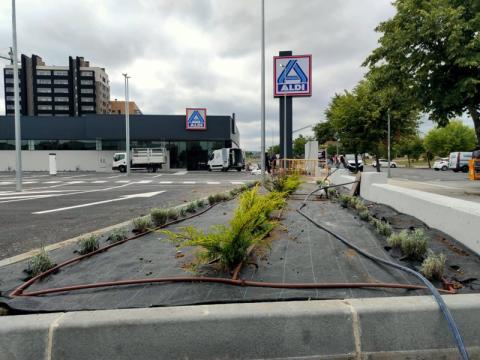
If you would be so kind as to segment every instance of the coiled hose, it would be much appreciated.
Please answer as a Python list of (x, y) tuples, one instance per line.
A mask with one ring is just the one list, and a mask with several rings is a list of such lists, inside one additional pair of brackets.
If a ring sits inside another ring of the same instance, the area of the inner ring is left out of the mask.
[[(301, 210), (306, 206), (306, 203), (310, 196), (319, 191), (329, 188), (331, 186), (321, 186), (305, 196), (304, 200), (297, 209), (297, 212), (308, 220), (317, 227), (325, 231), (339, 240), (347, 246), (353, 249), (362, 255), (373, 261), (381, 263), (403, 271), (413, 275), (422, 281), (429, 290), (439, 306), (445, 318), (456, 343), (460, 355), (463, 360), (469, 360), (469, 356), (463, 341), (463, 339), (451, 313), (443, 299), (437, 290), (431, 282), (418, 272), (409, 268), (381, 258), (368, 253), (352, 243), (343, 237), (317, 222)], [(338, 184), (336, 186), (345, 185), (343, 184)]]

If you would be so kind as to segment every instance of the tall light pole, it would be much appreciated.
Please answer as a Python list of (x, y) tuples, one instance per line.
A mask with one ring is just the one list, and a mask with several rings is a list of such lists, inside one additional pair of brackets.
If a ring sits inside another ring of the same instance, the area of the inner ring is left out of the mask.
[(15, 140), (16, 162), (16, 191), (22, 191), (22, 174), (21, 151), (21, 132), (20, 117), (19, 94), (19, 88), (17, 46), (16, 21), (16, 13), (15, 0), (12, 0), (12, 42), (13, 47), (11, 57), (12, 57), (14, 81), (14, 107), (15, 129)]
[(125, 80), (125, 112), (126, 140), (126, 174), (130, 176), (130, 134), (129, 111), (129, 80), (130, 76), (126, 73), (121, 74), (124, 76)]
[(266, 167), (265, 150), (265, 0), (261, 0), (261, 168), (262, 180), (265, 185), (265, 171)]
[(390, 165), (391, 159), (391, 155), (390, 150), (391, 146), (390, 142), (391, 136), (390, 131), (391, 133), (390, 118), (390, 109), (388, 109), (387, 112), (388, 131), (387, 149), (388, 157), (388, 166), (387, 177), (390, 178), (391, 176), (391, 169)]

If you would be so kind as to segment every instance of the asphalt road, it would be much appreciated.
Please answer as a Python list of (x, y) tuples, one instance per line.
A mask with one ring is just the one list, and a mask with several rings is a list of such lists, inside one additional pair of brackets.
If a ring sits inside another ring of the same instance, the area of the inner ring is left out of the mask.
[(212, 194), (230, 189), (257, 177), (244, 172), (202, 172), (173, 171), (166, 173), (134, 173), (128, 177), (118, 173), (60, 173), (56, 176), (50, 176), (45, 173), (25, 173), (24, 178), (24, 190), (21, 194), (15, 192), (14, 174), (0, 173), (0, 215), (2, 230), (0, 237), (0, 259), (10, 257), (41, 246), (59, 242), (92, 231), (129, 220), (135, 217), (147, 214), (151, 208), (174, 206)]
[[(389, 183), (404, 187), (433, 193), (475, 202), (480, 202), (480, 181), (472, 181), (468, 179), (468, 174), (459, 172), (455, 174), (452, 170), (444, 171), (436, 171), (432, 169), (398, 168), (392, 168)], [(367, 166), (364, 171), (375, 171), (372, 166)], [(381, 168), (382, 172), (385, 172), (389, 169)]]

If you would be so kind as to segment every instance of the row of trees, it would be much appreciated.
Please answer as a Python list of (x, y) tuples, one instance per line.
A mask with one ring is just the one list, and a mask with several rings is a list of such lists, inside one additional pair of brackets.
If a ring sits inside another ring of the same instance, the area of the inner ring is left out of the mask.
[[(314, 129), (317, 140), (321, 143), (339, 138), (345, 151), (357, 154), (367, 152), (379, 158), (385, 151), (387, 139), (387, 117), (391, 119), (392, 142), (398, 144), (410, 144), (412, 148), (423, 146), (425, 152), (442, 156), (446, 154), (452, 141), (446, 141), (446, 136), (454, 137), (454, 133), (446, 134), (438, 128), (426, 137), (424, 142), (418, 138), (417, 131), (421, 112), (429, 113), (431, 119), (441, 127), (446, 126), (452, 118), (468, 111), (475, 125), (474, 140), (480, 140), (480, 42), (478, 37), (480, 26), (480, 2), (476, 0), (398, 0), (394, 2), (397, 11), (396, 15), (376, 28), (382, 35), (379, 41), (380, 46), (366, 59), (363, 65), (369, 68), (367, 74), (352, 90), (333, 96), (326, 112), (327, 122), (318, 124)], [(469, 144), (464, 142), (455, 145), (467, 151)], [(459, 129), (461, 124), (453, 122), (453, 129)]]

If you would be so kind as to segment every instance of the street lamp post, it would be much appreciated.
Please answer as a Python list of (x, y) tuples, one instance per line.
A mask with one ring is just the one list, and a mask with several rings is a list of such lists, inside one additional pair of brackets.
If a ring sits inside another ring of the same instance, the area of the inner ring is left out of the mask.
[(15, 140), (16, 162), (16, 191), (22, 191), (22, 174), (21, 151), (21, 130), (20, 117), (19, 94), (18, 62), (17, 59), (17, 47), (16, 24), (16, 13), (15, 0), (12, 0), (12, 43), (13, 48), (11, 54), (11, 60), (13, 65), (14, 85), (14, 107), (15, 129)]
[(130, 75), (129, 77), (127, 73), (123, 73), (123, 75), (125, 79), (125, 115), (126, 137), (126, 175), (130, 175), (130, 134), (129, 111), (129, 81)]
[(261, 0), (261, 169), (262, 181), (265, 185), (265, 171), (266, 167), (265, 150), (265, 0)]
[(390, 151), (391, 145), (390, 141), (391, 135), (390, 114), (390, 109), (388, 109), (387, 112), (388, 131), (387, 147), (388, 159), (388, 166), (387, 177), (390, 178), (391, 176), (391, 165), (390, 167), (391, 159), (391, 155)]

